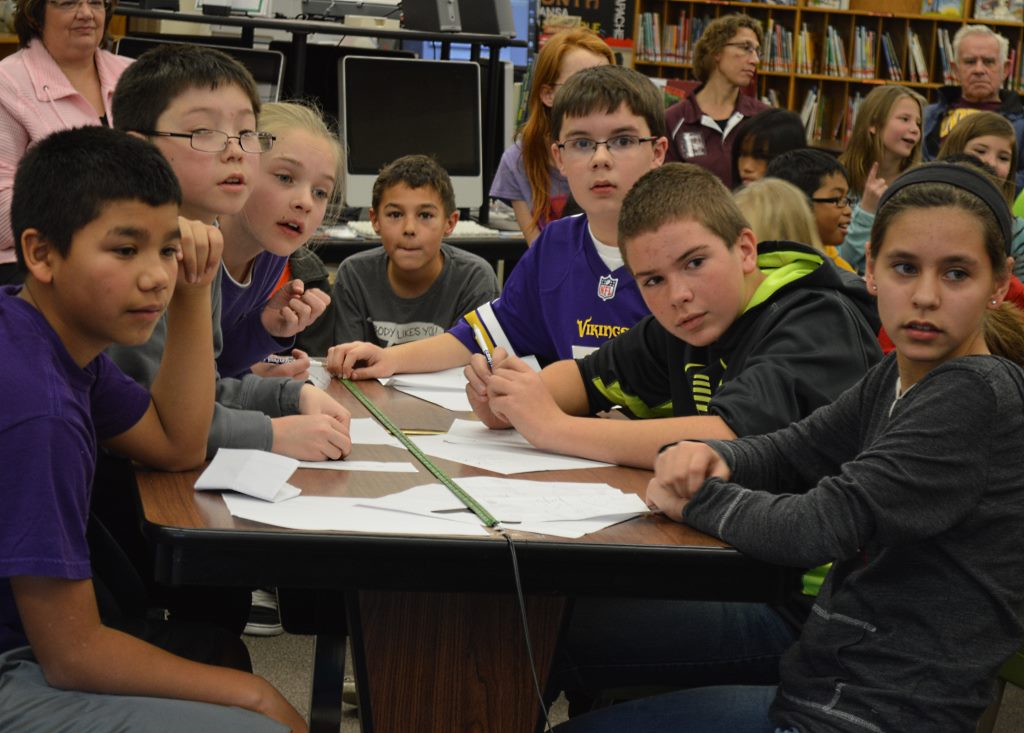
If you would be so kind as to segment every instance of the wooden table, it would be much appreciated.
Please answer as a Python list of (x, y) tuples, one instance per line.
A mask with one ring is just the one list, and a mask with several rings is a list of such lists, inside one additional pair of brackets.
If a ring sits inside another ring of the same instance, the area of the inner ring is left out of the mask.
[[(318, 633), (310, 730), (338, 732), (345, 633), (351, 637), (363, 732), (492, 731), (523, 733), (538, 728), (539, 711), (514, 588), (510, 543), (498, 533), (482, 538), (375, 535), (346, 532), (307, 532), (274, 527), (232, 517), (219, 495), (192, 490), (198, 471), (171, 474), (139, 471), (136, 478), (148, 532), (157, 547), (156, 579), (169, 584), (280, 587), (285, 599), (292, 588), (311, 601), (314, 617), (305, 616), (303, 631)], [(749, 559), (717, 540), (659, 516), (644, 516), (575, 540), (510, 532), (525, 598), (533, 655), (541, 686), (545, 685), (569, 597), (588, 594), (738, 600), (780, 600), (791, 585), (790, 573)], [(417, 475), (300, 470), (290, 481), (307, 495), (375, 497), (436, 480), (423, 469)], [(402, 429), (446, 429), (456, 414), (371, 382), (359, 383), (377, 406)], [(618, 466), (594, 469), (523, 474), (534, 481), (603, 481), (626, 491), (642, 492), (650, 472)], [(355, 446), (351, 458), (366, 460), (410, 458), (403, 449), (385, 446)], [(338, 381), (328, 390), (358, 418), (368, 414)], [(438, 459), (436, 464), (455, 478), (488, 474), (482, 470)], [(331, 597), (344, 597), (345, 611), (328, 612)]]

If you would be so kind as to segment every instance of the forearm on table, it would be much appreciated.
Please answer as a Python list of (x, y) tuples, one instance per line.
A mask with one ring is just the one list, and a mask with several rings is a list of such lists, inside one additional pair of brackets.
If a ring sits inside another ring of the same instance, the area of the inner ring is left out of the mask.
[(730, 440), (737, 437), (721, 418), (714, 416), (703, 416), (632, 420), (592, 418), (567, 415), (542, 431), (538, 447), (553, 451), (616, 464), (651, 469), (662, 446), (683, 440), (710, 439)]

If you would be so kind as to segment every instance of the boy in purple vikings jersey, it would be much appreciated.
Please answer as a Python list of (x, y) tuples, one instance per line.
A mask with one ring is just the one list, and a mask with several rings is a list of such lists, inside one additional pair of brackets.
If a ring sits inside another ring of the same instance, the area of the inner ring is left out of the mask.
[(520, 355), (536, 355), (541, 364), (587, 354), (615, 335), (628, 330), (648, 312), (619, 254), (617, 228), (623, 197), (643, 174), (661, 165), (666, 151), (663, 105), (657, 89), (640, 73), (620, 67), (604, 66), (579, 71), (557, 93), (552, 111), (553, 134), (563, 142), (551, 146), (554, 161), (567, 178), (574, 198), (586, 214), (550, 223), (519, 262), (504, 285), (501, 297), (470, 312), (445, 334), (387, 349), (359, 341), (334, 347), (328, 354), (328, 369), (350, 379), (378, 378), (396, 373), (436, 371), (468, 363), (473, 353), (481, 353), (481, 341), (490, 350), (500, 347)]

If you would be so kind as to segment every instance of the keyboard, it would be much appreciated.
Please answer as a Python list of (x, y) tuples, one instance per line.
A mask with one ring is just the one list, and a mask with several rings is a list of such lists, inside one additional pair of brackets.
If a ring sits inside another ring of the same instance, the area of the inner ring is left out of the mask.
[[(485, 227), (473, 221), (460, 219), (457, 223), (453, 232), (445, 237), (446, 240), (453, 239), (473, 239), (496, 238), (502, 236), (502, 231)], [(369, 221), (349, 221), (346, 226), (357, 235), (366, 239), (380, 239), (374, 231)]]

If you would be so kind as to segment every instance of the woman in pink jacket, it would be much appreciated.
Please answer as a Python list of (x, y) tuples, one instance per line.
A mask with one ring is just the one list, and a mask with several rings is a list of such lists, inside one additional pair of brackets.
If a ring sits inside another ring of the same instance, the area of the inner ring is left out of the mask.
[(109, 125), (111, 96), (118, 79), (131, 60), (100, 49), (110, 22), (112, 5), (105, 0), (22, 0), (15, 15), (15, 29), (19, 38), (20, 50), (0, 62), (0, 284), (22, 280), (15, 263), (13, 235), (10, 229), (10, 209), (14, 174), (18, 163), (28, 147), (54, 131), (88, 125)]

